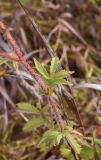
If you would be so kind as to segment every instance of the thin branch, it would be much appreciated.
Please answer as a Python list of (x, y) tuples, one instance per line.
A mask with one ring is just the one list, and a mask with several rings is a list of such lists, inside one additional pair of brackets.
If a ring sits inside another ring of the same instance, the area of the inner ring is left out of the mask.
[(8, 55), (5, 53), (0, 53), (0, 57), (9, 59), (15, 61), (19, 61), (19, 59), (12, 56)]

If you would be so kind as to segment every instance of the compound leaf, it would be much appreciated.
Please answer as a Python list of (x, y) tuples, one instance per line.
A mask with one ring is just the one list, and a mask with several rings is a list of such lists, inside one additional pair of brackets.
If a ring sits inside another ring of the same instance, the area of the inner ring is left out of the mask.
[(58, 63), (59, 62), (57, 57), (53, 57), (51, 63), (50, 70), (50, 74), (54, 74), (56, 70)]
[(48, 78), (48, 76), (49, 76), (47, 71), (44, 66), (35, 59), (34, 60), (35, 66), (38, 71), (44, 78)]
[(46, 146), (50, 146), (51, 147), (59, 145), (60, 142), (62, 138), (62, 133), (58, 131), (54, 130), (49, 130), (45, 132), (40, 143), (44, 143)]
[(26, 102), (20, 102), (22, 103), (17, 103), (18, 108), (23, 112), (29, 113), (33, 113), (38, 114), (39, 112), (39, 110), (34, 106)]
[(69, 75), (73, 73), (72, 72), (64, 70), (62, 70), (56, 73), (56, 78), (63, 79), (61, 78), (65, 78), (69, 76), (71, 76)]
[(40, 118), (35, 118), (37, 119), (32, 119), (28, 121), (25, 125), (23, 129), (23, 131), (28, 132), (28, 131), (32, 131), (40, 126), (45, 124), (45, 123), (44, 119)]

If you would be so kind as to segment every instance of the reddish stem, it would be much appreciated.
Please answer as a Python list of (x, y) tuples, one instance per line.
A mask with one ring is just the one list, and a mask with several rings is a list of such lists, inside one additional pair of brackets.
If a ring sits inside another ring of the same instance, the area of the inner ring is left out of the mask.
[(5, 53), (0, 53), (0, 57), (1, 57), (13, 60), (14, 61), (19, 61), (19, 59), (12, 56), (8, 55)]
[(55, 106), (55, 102), (52, 96), (50, 96), (49, 99), (51, 105), (53, 109), (53, 111), (55, 114), (57, 121), (60, 125), (60, 126), (63, 131), (65, 127), (61, 117), (59, 113), (56, 105)]
[(26, 61), (23, 57), (21, 52), (16, 43), (12, 36), (11, 37), (10, 33), (7, 32), (6, 37), (7, 35), (7, 38), (13, 49), (19, 58), (19, 59), (25, 67), (30, 73), (37, 81), (46, 94), (48, 93), (48, 89), (44, 83), (40, 78), (39, 76), (32, 68)]
[[(45, 93), (47, 96), (48, 94), (48, 89), (47, 87), (41, 79), (40, 77), (32, 67), (31, 69), (31, 67), (26, 61), (23, 57), (21, 52), (15, 41), (9, 32), (6, 32), (6, 36), (8, 40), (8, 41), (11, 45), (13, 49), (17, 55), (18, 57), (21, 62), (29, 72), (37, 81), (38, 83), (41, 87)], [(61, 129), (63, 130), (64, 128), (64, 124), (62, 120), (61, 116), (58, 111), (57, 106), (55, 104), (53, 97), (51, 97), (53, 96), (49, 97), (49, 100), (52, 107), (58, 123), (59, 123)], [(4, 24), (1, 22), (0, 23), (0, 29), (5, 32), (6, 28)]]

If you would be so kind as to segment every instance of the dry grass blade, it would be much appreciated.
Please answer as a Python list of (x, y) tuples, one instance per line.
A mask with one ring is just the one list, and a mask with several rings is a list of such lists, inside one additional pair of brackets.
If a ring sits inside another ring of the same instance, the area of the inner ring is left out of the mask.
[(60, 18), (57, 20), (64, 26), (72, 32), (81, 42), (93, 52), (98, 53), (96, 54), (100, 54), (96, 49), (87, 43), (84, 39), (76, 30), (75, 28), (74, 30), (74, 28), (71, 24), (64, 20)]
[(3, 124), (4, 122), (3, 127), (3, 135), (6, 131), (8, 126), (8, 119), (7, 106), (5, 99), (4, 101), (4, 109), (5, 113), (4, 116), (4, 120)]
[(84, 45), (89, 45), (87, 43), (77, 31), (73, 28), (71, 24), (64, 20), (60, 18), (59, 17), (59, 22), (67, 28), (76, 36), (77, 36)]
[(15, 111), (19, 113), (19, 114), (24, 120), (25, 121), (27, 122), (28, 120), (26, 116), (25, 118), (25, 116), (22, 112), (17, 110), (15, 105), (7, 93), (5, 89), (5, 87), (4, 89), (1, 85), (0, 88), (0, 92), (1, 94), (5, 99), (11, 106)]
[(27, 10), (22, 4), (19, 0), (17, 0), (20, 5), (24, 11), (27, 16), (27, 17), (32, 25), (34, 29), (35, 29), (39, 36), (42, 40), (44, 44), (46, 49), (50, 55), (51, 56), (53, 57), (54, 55), (54, 53), (52, 49), (48, 43), (45, 37), (43, 36), (38, 28), (38, 27), (35, 22), (34, 19), (33, 21)]
[(75, 89), (82, 89), (87, 88), (101, 91), (101, 85), (99, 84), (87, 83), (82, 84), (76, 85), (72, 88)]

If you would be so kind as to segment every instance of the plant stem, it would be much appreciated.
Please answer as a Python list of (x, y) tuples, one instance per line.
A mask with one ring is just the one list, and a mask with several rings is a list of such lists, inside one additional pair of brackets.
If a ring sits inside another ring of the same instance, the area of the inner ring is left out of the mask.
[(16, 43), (12, 36), (11, 37), (10, 33), (7, 32), (6, 36), (13, 49), (19, 58), (19, 59), (21, 62), (33, 77), (37, 80), (38, 84), (39, 84), (46, 94), (48, 94), (48, 89), (44, 83), (40, 78), (38, 74), (37, 75), (36, 70), (35, 72), (32, 68), (26, 61), (23, 57), (21, 52)]
[[(28, 71), (36, 80), (45, 93), (47, 96), (48, 94), (48, 89), (47, 87), (41, 79), (40, 77), (36, 72), (26, 61), (23, 57), (22, 53), (17, 45), (15, 41), (11, 35), (8, 31), (6, 32), (6, 27), (0, 20), (0, 27), (1, 31), (5, 32), (7, 34), (5, 34), (7, 38), (8, 41), (17, 55), (22, 64), (23, 64)], [(57, 106), (55, 104), (54, 100), (52, 96), (50, 96), (49, 99), (49, 101), (53, 109), (53, 111), (56, 117), (57, 121), (60, 126), (61, 130), (65, 129), (64, 128), (64, 124), (62, 120), (62, 118), (58, 111)]]
[(0, 57), (6, 58), (14, 61), (19, 61), (19, 59), (12, 56), (8, 55), (5, 53), (0, 53)]
[(60, 125), (60, 126), (63, 131), (65, 127), (63, 122), (59, 113), (56, 105), (53, 97), (51, 96), (50, 95), (49, 100), (51, 105), (53, 109), (53, 111), (55, 114), (57, 121)]

